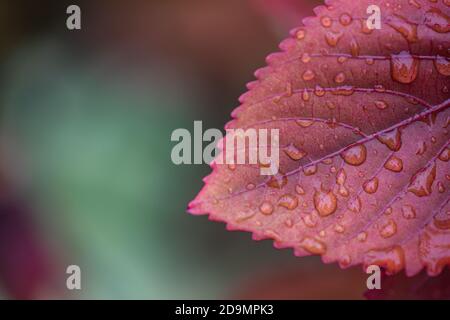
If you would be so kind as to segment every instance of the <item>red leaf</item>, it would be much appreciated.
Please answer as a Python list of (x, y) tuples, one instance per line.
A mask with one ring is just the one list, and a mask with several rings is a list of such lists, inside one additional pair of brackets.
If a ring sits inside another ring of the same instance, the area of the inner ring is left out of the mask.
[[(248, 84), (249, 91), (240, 98), (241, 106), (232, 112), (234, 119), (225, 128), (276, 128), (280, 130), (280, 173), (275, 177), (261, 176), (258, 165), (213, 165), (213, 173), (205, 179), (206, 185), (189, 207), (192, 214), (210, 214), (210, 219), (226, 222), (228, 229), (251, 231), (254, 239), (274, 238), (276, 248), (292, 247), (298, 256), (321, 254), (324, 262), (338, 261), (342, 267), (360, 264), (378, 264), (393, 274), (405, 268), (408, 275), (417, 274), (425, 265), (430, 276), (439, 274), (444, 266), (450, 263), (449, 144), (449, 45), (450, 3), (446, 1), (343, 1), (335, 0), (315, 9), (316, 16), (302, 20), (305, 25), (292, 31), (291, 36), (280, 44), (282, 51), (267, 57), (268, 66), (255, 72), (258, 80)], [(366, 8), (373, 4), (380, 5), (382, 22), (380, 30), (369, 30), (365, 24)]]

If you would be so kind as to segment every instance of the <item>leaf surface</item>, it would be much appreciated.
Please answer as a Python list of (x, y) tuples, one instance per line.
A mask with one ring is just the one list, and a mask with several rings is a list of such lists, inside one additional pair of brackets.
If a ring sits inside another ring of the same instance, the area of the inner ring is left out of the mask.
[[(228, 229), (251, 231), (255, 240), (272, 238), (277, 248), (291, 247), (298, 256), (320, 254), (324, 262), (339, 262), (342, 268), (358, 264), (378, 264), (393, 274), (405, 268), (408, 275), (415, 275), (425, 266), (430, 275), (439, 274), (444, 266), (450, 263), (449, 144), (449, 82), (450, 1), (399, 0), (395, 1), (348, 1), (334, 0), (314, 9), (315, 16), (303, 20), (304, 25), (292, 31), (291, 36), (280, 44), (281, 52), (271, 54), (267, 59), (268, 66), (255, 72), (257, 80), (248, 84), (249, 91), (240, 97), (241, 105), (232, 112), (233, 119), (225, 128), (280, 129), (280, 173), (271, 177), (260, 175), (259, 166), (249, 164), (232, 166), (213, 164), (213, 173), (205, 178), (205, 186), (188, 208), (192, 214), (209, 214), (210, 219), (226, 222)], [(366, 25), (367, 7), (373, 3), (381, 8), (381, 30), (369, 30)]]

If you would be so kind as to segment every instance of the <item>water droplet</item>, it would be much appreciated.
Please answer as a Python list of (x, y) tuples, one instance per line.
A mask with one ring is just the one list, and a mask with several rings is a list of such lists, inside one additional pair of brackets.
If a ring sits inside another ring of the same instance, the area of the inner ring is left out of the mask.
[(417, 33), (417, 25), (411, 23), (405, 18), (398, 15), (394, 15), (396, 16), (390, 16), (387, 20), (387, 24), (391, 26), (392, 28), (398, 32), (409, 42), (415, 42), (418, 40)]
[(445, 192), (445, 188), (442, 182), (439, 181), (438, 184), (438, 190), (440, 193), (444, 193)]
[(375, 61), (373, 58), (366, 58), (365, 61), (366, 64), (369, 65), (373, 65)]
[(317, 191), (317, 189), (314, 195), (314, 203), (315, 207), (319, 214), (319, 215), (324, 217), (332, 214), (336, 211), (337, 207), (337, 199), (333, 192), (331, 191), (321, 191), (323, 190)]
[[(450, 228), (450, 219), (439, 219), (435, 217), (434, 220), (434, 224), (438, 229), (445, 230), (449, 230)], [(449, 213), (448, 211), (447, 213)]]
[(304, 151), (299, 149), (292, 143), (291, 143), (286, 147), (285, 147), (283, 151), (285, 152), (287, 156), (289, 156), (292, 160), (297, 161), (303, 158), (307, 153)]
[(378, 109), (383, 110), (387, 108), (388, 106), (388, 105), (385, 101), (379, 100), (377, 101), (375, 101), (375, 105)]
[(362, 144), (360, 144), (344, 151), (341, 155), (341, 156), (347, 164), (353, 165), (354, 166), (358, 166), (362, 164), (366, 159), (367, 154), (367, 150), (365, 146)]
[(228, 167), (229, 170), (234, 171), (236, 169), (236, 165), (234, 164), (229, 164)]
[(334, 231), (337, 233), (342, 233), (346, 230), (345, 229), (341, 224), (336, 224), (334, 227)]
[(306, 128), (310, 126), (315, 122), (311, 120), (296, 120), (296, 123), (300, 126), (304, 128)]
[(326, 246), (323, 242), (313, 238), (309, 237), (305, 237), (300, 243), (300, 247), (301, 247), (307, 251), (312, 254), (319, 255), (324, 254), (326, 251)]
[(317, 85), (316, 86), (314, 90), (315, 95), (319, 97), (323, 96), (325, 95), (325, 91), (321, 86)]
[(439, 158), (439, 160), (446, 162), (448, 162), (450, 158), (450, 147), (449, 149), (448, 147), (444, 149), (440, 154), (438, 158)]
[(426, 12), (424, 21), (427, 26), (435, 31), (439, 33), (448, 33), (450, 30), (450, 18), (437, 8), (431, 8), (430, 10)]
[(372, 194), (376, 192), (378, 188), (378, 182), (379, 182), (377, 177), (372, 178), (374, 179), (369, 180), (364, 183), (363, 188), (366, 193)]
[(302, 80), (308, 81), (314, 79), (315, 75), (313, 71), (309, 70), (306, 70), (303, 74), (302, 78), (304, 79)]
[(400, 130), (396, 129), (395, 130), (384, 133), (378, 136), (377, 139), (382, 143), (387, 146), (390, 150), (395, 151), (396, 151), (400, 150), (402, 143)]
[(287, 176), (283, 175), (285, 174), (279, 174), (272, 176), (271, 177), (267, 183), (268, 186), (273, 188), (280, 189), (284, 187), (287, 183), (288, 181)]
[(247, 190), (251, 190), (255, 189), (256, 185), (255, 187), (255, 184), (251, 183), (248, 183), (246, 187)]
[(385, 215), (389, 215), (392, 214), (393, 210), (392, 207), (388, 207), (384, 212)]
[(321, 230), (319, 233), (319, 236), (323, 238), (326, 236), (326, 231), (325, 230)]
[(337, 83), (343, 83), (345, 81), (345, 77), (346, 78), (344, 73), (341, 72), (339, 73), (335, 76), (334, 81)]
[(367, 237), (367, 233), (366, 232), (362, 232), (357, 235), (357, 240), (361, 242), (362, 242), (366, 241)]
[(352, 17), (348, 14), (347, 13), (343, 13), (343, 15), (342, 13), (339, 19), (340, 23), (344, 26), (348, 26), (352, 21)]
[(296, 34), (296, 38), (299, 40), (303, 40), (305, 38), (306, 32), (304, 29), (301, 29), (297, 31)]
[(321, 19), (321, 23), (323, 27), (327, 28), (331, 27), (332, 23), (332, 22), (331, 18), (327, 16), (323, 16)]
[(347, 206), (350, 211), (357, 213), (359, 213), (361, 210), (362, 205), (361, 200), (359, 196), (356, 196), (356, 197), (349, 200)]
[(401, 83), (406, 84), (412, 83), (416, 78), (418, 73), (419, 67), (419, 60), (412, 57), (410, 53), (406, 51), (402, 51), (400, 54), (391, 56), (391, 74), (393, 79)]
[(285, 208), (289, 210), (294, 210), (298, 205), (298, 200), (295, 196), (288, 194), (281, 196), (278, 202), (278, 205)]
[(343, 56), (339, 56), (337, 59), (338, 63), (342, 64), (346, 62), (348, 59), (347, 57)]
[(450, 63), (447, 58), (443, 57), (438, 55), (434, 61), (434, 64), (437, 71), (441, 74), (445, 76), (450, 76)]
[(315, 174), (317, 171), (317, 166), (315, 165), (311, 165), (302, 169), (304, 170), (303, 171), (306, 176), (310, 176)]
[(347, 188), (343, 185), (340, 185), (338, 191), (339, 194), (344, 197), (348, 197), (349, 196), (349, 192)]
[(336, 183), (339, 185), (343, 185), (345, 183), (346, 179), (346, 173), (344, 169), (340, 169), (337, 174), (336, 177)]
[(340, 86), (331, 91), (331, 92), (333, 95), (337, 95), (348, 96), (353, 94), (354, 92), (354, 87), (352, 86)]
[(350, 46), (351, 54), (354, 58), (355, 57), (359, 56), (360, 51), (360, 47), (356, 40), (354, 39), (353, 38), (350, 42)]
[(351, 257), (349, 255), (346, 255), (342, 256), (339, 260), (339, 264), (341, 268), (346, 268), (350, 266), (351, 262)]
[(259, 208), (261, 213), (265, 215), (271, 215), (273, 212), (273, 206), (270, 202), (266, 201), (264, 201), (260, 206)]
[(296, 185), (295, 189), (296, 193), (300, 195), (304, 195), (305, 194), (305, 190), (299, 185)]
[(302, 91), (302, 99), (305, 101), (309, 101), (310, 97), (310, 95), (307, 89), (304, 89), (303, 93)]
[(421, 197), (430, 195), (432, 191), (432, 185), (435, 179), (436, 175), (436, 166), (434, 162), (432, 165), (420, 170), (412, 177), (411, 182), (407, 190), (415, 194), (416, 196)]
[(387, 223), (384, 225), (380, 231), (380, 235), (384, 238), (388, 238), (393, 236), (397, 231), (397, 226), (394, 220), (393, 219), (389, 219)]
[(427, 148), (426, 143), (424, 141), (420, 141), (419, 143), (418, 141), (418, 148), (416, 152), (417, 155), (422, 155), (426, 152)]
[(403, 161), (399, 158), (395, 156), (391, 156), (386, 162), (384, 165), (384, 168), (394, 172), (401, 172), (403, 169)]
[(414, 208), (410, 205), (405, 205), (403, 206), (402, 207), (402, 216), (406, 219), (414, 219), (416, 216), (416, 212)]
[(328, 45), (332, 47), (335, 47), (341, 38), (343, 34), (342, 32), (335, 32), (329, 31), (325, 34), (325, 38)]
[(400, 246), (394, 246), (394, 247), (379, 249), (372, 250), (367, 253), (364, 260), (364, 264), (367, 265), (375, 264), (385, 268), (388, 275), (389, 274), (393, 274), (398, 272), (404, 268), (405, 263), (404, 252)]
[(317, 224), (317, 217), (315, 213), (315, 212), (312, 213), (307, 215), (303, 217), (303, 221), (307, 227), (312, 228), (314, 228)]
[(311, 60), (311, 58), (309, 54), (307, 53), (303, 53), (301, 59), (302, 62), (305, 63), (309, 63)]
[(322, 159), (322, 163), (326, 165), (331, 165), (333, 163), (333, 159), (331, 158), (327, 158), (323, 160)]

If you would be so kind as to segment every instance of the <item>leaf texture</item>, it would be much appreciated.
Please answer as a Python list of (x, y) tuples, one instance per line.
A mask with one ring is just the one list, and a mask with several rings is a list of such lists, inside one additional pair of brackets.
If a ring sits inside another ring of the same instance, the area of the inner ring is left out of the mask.
[[(213, 173), (205, 178), (205, 186), (188, 208), (192, 214), (209, 214), (210, 219), (226, 222), (228, 229), (250, 231), (255, 239), (273, 239), (277, 248), (293, 248), (296, 256), (321, 255), (324, 262), (337, 262), (342, 266), (378, 264), (392, 274), (404, 269), (409, 276), (417, 274), (425, 266), (429, 275), (437, 275), (450, 262), (449, 139), (449, 86), (450, 0), (401, 0), (391, 1), (369, 0), (355, 1), (332, 0), (314, 10), (315, 16), (304, 19), (302, 26), (292, 31), (291, 36), (280, 44), (281, 52), (271, 54), (267, 59), (268, 66), (255, 72), (257, 80), (248, 84), (249, 91), (240, 97), (240, 106), (232, 112), (233, 120), (226, 125), (227, 129), (244, 128), (276, 128), (280, 130), (280, 172), (274, 177), (261, 176), (258, 165), (238, 165), (232, 166), (213, 164)], [(369, 30), (366, 25), (367, 7), (373, 3), (381, 8), (381, 29)]]

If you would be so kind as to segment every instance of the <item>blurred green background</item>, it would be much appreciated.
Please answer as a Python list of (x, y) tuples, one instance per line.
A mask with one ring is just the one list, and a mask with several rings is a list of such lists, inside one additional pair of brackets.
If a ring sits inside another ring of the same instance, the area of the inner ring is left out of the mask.
[[(295, 298), (360, 297), (365, 285), (359, 270), (341, 271), (335, 266), (324, 266), (317, 257), (296, 259), (289, 250), (274, 250), (270, 241), (254, 242), (248, 233), (226, 231), (223, 224), (210, 222), (206, 217), (194, 217), (186, 213), (186, 206), (202, 187), (202, 178), (211, 171), (207, 165), (175, 166), (170, 159), (172, 130), (185, 127), (192, 132), (194, 120), (202, 120), (204, 128), (223, 128), (255, 70), (264, 65), (265, 55), (277, 50), (278, 42), (320, 1), (225, 0), (111, 1), (22, 1), (0, 0), (0, 15), (0, 297), (5, 298), (55, 298), (134, 299)], [(66, 6), (77, 3), (82, 9), (82, 31), (69, 31), (66, 27)], [(66, 290), (66, 267), (72, 264), (80, 265), (82, 273), (82, 291)], [(322, 279), (322, 283), (311, 281), (313, 275)]]

